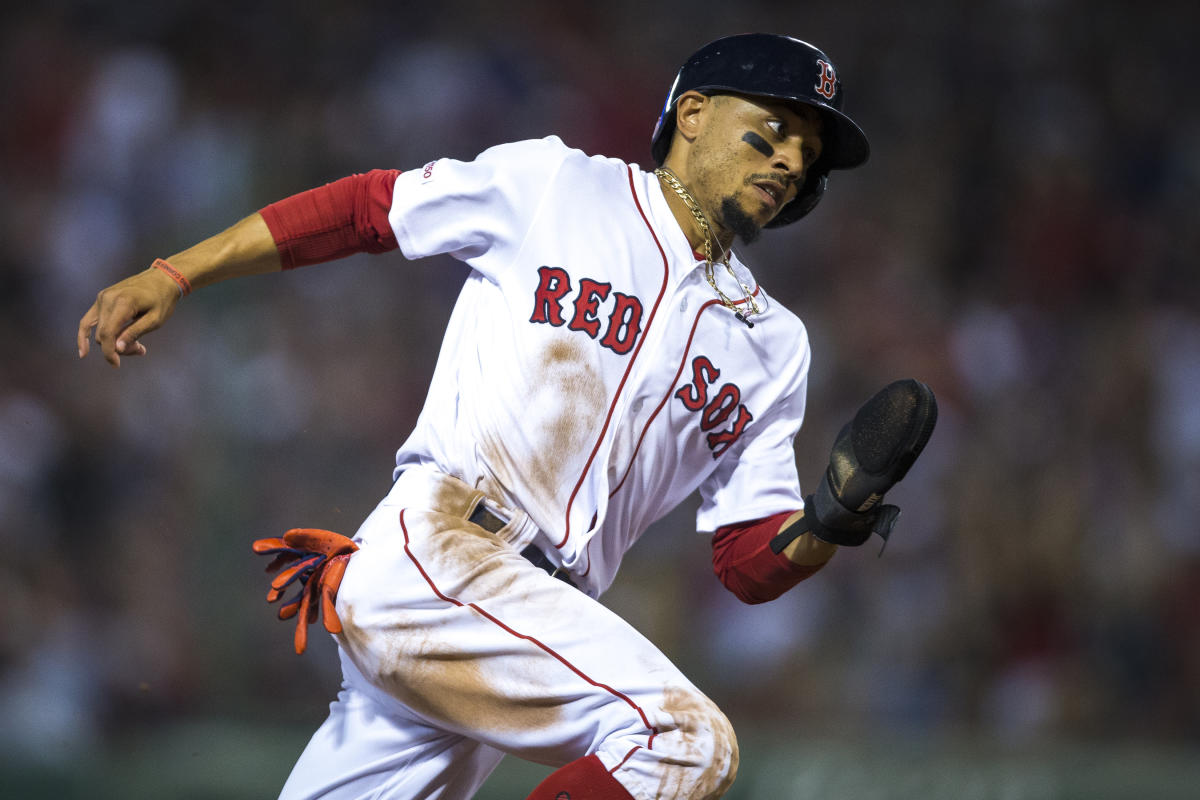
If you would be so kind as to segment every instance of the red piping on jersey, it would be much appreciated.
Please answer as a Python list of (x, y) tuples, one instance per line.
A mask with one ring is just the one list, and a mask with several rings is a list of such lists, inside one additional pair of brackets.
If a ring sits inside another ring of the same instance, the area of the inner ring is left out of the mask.
[(698, 309), (677, 371), (664, 397), (647, 420), (625, 471), (620, 480), (610, 493), (609, 497), (612, 498), (621, 488), (631, 472), (634, 462), (651, 424), (668, 402), (675, 392), (675, 388), (687, 363), (687, 357), (702, 313), (709, 307), (719, 304), (719, 300), (711, 300), (706, 302)]
[(630, 191), (635, 205), (654, 241), (661, 255), (663, 264), (663, 278), (662, 285), (647, 320), (646, 325), (614, 395), (598, 438), (568, 501), (566, 508), (564, 536), (560, 542), (555, 545), (556, 549), (564, 546), (570, 537), (570, 513), (573, 502), (579, 491), (602, 443), (613, 416), (615, 408), (653, 322), (668, 286), (669, 264), (666, 254), (638, 199), (634, 184), (632, 167), (627, 167)]
[[(676, 386), (687, 362), (687, 355), (690, 349), (702, 313), (711, 306), (719, 304), (719, 301), (714, 299), (706, 302), (697, 310), (689, 336), (681, 358), (680, 365), (664, 397), (647, 420), (624, 473), (619, 481), (609, 494), (610, 499), (620, 490), (630, 474), (637, 455), (652, 423), (674, 394)], [(588, 567), (582, 572), (577, 575), (581, 578), (586, 577), (590, 572), (591, 563), (590, 554), (590, 548), (595, 539), (589, 539), (586, 549)]]
[[(700, 253), (693, 249), (693, 255), (697, 261), (706, 261), (705, 257)], [(752, 297), (760, 295), (761, 285), (756, 285), (754, 289), (751, 293)], [(748, 302), (748, 298), (742, 298), (744, 299), (732, 301), (734, 305), (739, 305)]]
[[(701, 315), (707, 308), (719, 304), (719, 300), (711, 300), (706, 302), (698, 309), (677, 371), (666, 394), (647, 420), (624, 473), (609, 495), (610, 499), (618, 493), (628, 478), (636, 461), (636, 457), (652, 423), (674, 394), (677, 383), (687, 362), (687, 358)], [(582, 578), (589, 574), (591, 565), (590, 550), (593, 539), (588, 542), (586, 549), (588, 566), (583, 572), (577, 575)], [(752, 294), (757, 296), (760, 292), (761, 286), (756, 286)], [(746, 303), (745, 298), (734, 303)]]
[(534, 637), (516, 631), (474, 603), (460, 601), (441, 592), (410, 548), (410, 539), (405, 520), (406, 509), (401, 509), (399, 517), (400, 524), (404, 538), (404, 551), (434, 593), (439, 599), (461, 608), (465, 607), (471, 609), (509, 634), (515, 637), (531, 643), (558, 661), (591, 686), (604, 690), (628, 705), (636, 712), (650, 734), (647, 744), (647, 749), (652, 749), (653, 740), (658, 731), (649, 721), (645, 711), (626, 695), (612, 687), (594, 680), (560, 654)]
[[(620, 490), (630, 473), (638, 452), (653, 421), (669, 401), (674, 392), (677, 383), (687, 362), (687, 356), (697, 328), (701, 314), (708, 308), (719, 303), (719, 300), (711, 300), (704, 303), (697, 311), (679, 367), (665, 396), (647, 420), (627, 467), (621, 479), (608, 495), (610, 499)], [(761, 286), (756, 285), (751, 296), (756, 296), (760, 294)], [(739, 304), (748, 302), (748, 298), (744, 298), (733, 302)], [(587, 574), (585, 570), (581, 577)]]
[[(618, 764), (607, 772), (612, 775), (622, 766), (623, 766), (636, 751), (642, 747), (639, 745), (635, 745), (624, 757)], [(652, 742), (653, 737), (652, 735), (651, 740)]]

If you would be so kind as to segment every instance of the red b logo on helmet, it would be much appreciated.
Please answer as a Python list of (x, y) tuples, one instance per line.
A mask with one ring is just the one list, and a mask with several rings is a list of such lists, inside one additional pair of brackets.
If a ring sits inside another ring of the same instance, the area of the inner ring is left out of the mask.
[(814, 88), (821, 95), (827, 99), (832, 100), (836, 91), (836, 77), (833, 65), (824, 60), (820, 59), (815, 63), (820, 67), (821, 71), (818, 81)]

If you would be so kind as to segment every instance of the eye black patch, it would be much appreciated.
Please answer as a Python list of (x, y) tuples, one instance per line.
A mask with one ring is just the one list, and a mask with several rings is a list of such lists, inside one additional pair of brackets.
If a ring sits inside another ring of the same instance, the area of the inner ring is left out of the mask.
[(743, 135), (742, 140), (766, 157), (770, 157), (774, 155), (774, 150), (768, 142), (760, 136), (752, 131), (748, 131)]

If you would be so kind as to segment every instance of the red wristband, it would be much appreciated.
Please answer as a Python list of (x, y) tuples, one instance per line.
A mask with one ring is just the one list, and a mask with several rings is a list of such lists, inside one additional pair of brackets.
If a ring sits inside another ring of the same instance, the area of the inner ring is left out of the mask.
[(192, 287), (188, 279), (184, 276), (169, 263), (165, 259), (158, 258), (153, 262), (151, 266), (160, 270), (173, 280), (177, 285), (179, 289), (181, 297), (185, 296), (192, 291)]

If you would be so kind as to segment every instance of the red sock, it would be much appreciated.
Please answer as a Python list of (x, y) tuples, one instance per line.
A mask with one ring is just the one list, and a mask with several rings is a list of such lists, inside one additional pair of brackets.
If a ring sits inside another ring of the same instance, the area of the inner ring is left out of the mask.
[(528, 796), (527, 800), (635, 800), (614, 778), (594, 754), (572, 762), (557, 770), (550, 775)]

